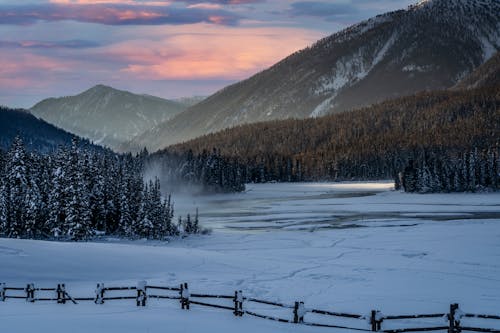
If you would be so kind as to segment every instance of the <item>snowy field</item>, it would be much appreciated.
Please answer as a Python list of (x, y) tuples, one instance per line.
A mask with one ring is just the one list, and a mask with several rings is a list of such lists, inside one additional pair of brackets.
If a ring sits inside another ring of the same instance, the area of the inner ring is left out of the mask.
[[(191, 197), (175, 196), (177, 212), (185, 213), (195, 206), (199, 207), (202, 223), (213, 230), (212, 235), (173, 240), (169, 243), (137, 241), (133, 242), (63, 243), (6, 239), (0, 239), (0, 281), (10, 286), (23, 286), (30, 281), (41, 287), (52, 287), (63, 281), (72, 297), (93, 297), (96, 283), (103, 282), (108, 286), (136, 285), (138, 280), (146, 280), (150, 283), (173, 286), (188, 281), (191, 292), (232, 294), (240, 288), (245, 295), (290, 304), (300, 299), (309, 308), (364, 314), (376, 309), (388, 314), (445, 313), (452, 302), (459, 302), (463, 311), (477, 313), (500, 314), (500, 193), (460, 194), (407, 194), (391, 191), (391, 183), (376, 183), (328, 184), (272, 184), (248, 185), (246, 193)], [(343, 331), (273, 322), (247, 316), (236, 318), (231, 312), (196, 306), (189, 311), (182, 311), (176, 300), (150, 300), (146, 308), (137, 308), (133, 300), (117, 301), (99, 305), (89, 302), (61, 305), (44, 302), (29, 304), (22, 300), (9, 300), (0, 303), (0, 332), (205, 332), (322, 332)], [(254, 310), (291, 318), (291, 310), (275, 312), (268, 307), (252, 305)], [(439, 326), (447, 324), (440, 318), (431, 322)], [(484, 326), (500, 328), (500, 323), (490, 322)], [(356, 326), (368, 328), (368, 324), (363, 321)], [(308, 313), (306, 319), (317, 320)]]

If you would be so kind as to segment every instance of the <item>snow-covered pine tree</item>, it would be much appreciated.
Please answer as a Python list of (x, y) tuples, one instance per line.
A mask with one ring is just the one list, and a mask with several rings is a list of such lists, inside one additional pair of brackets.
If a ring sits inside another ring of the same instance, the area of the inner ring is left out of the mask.
[(0, 236), (2, 236), (6, 235), (6, 231), (8, 230), (7, 223), (7, 213), (8, 215), (7, 202), (8, 194), (6, 186), (4, 183), (4, 176), (0, 177)]
[(89, 198), (91, 214), (92, 214), (92, 224), (96, 230), (104, 232), (106, 231), (106, 218), (105, 197), (104, 193), (105, 181), (103, 173), (103, 162), (101, 156), (94, 152), (90, 155), (89, 174), (88, 172), (90, 194)]
[(164, 237), (164, 228), (163, 223), (164, 221), (162, 217), (162, 202), (160, 188), (160, 182), (158, 178), (155, 178), (154, 182), (150, 182), (150, 214), (149, 214), (152, 224), (152, 237), (156, 239), (160, 239)]
[(68, 179), (66, 175), (65, 165), (68, 151), (64, 149), (60, 149), (54, 157), (53, 168), (51, 175), (51, 186), (48, 198), (48, 219), (44, 226), (44, 231), (48, 237), (58, 238), (62, 237), (63, 232), (65, 228), (63, 227), (66, 217), (66, 208), (68, 200)]
[(162, 205), (162, 221), (163, 219), (162, 228), (163, 226), (162, 234), (166, 236), (174, 236), (179, 234), (179, 231), (177, 227), (172, 221), (172, 219), (174, 215), (173, 207), (171, 203), (171, 196), (169, 195)]
[(426, 193), (431, 192), (431, 176), (428, 165), (426, 160), (424, 160), (421, 167), (419, 169), (417, 181), (417, 191), (421, 193)]
[(36, 181), (39, 193), (39, 206), (38, 217), (39, 215), (38, 236), (36, 236), (40, 238), (44, 238), (51, 234), (49, 231), (45, 230), (45, 224), (49, 217), (49, 197), (50, 191), (52, 187), (51, 176), (51, 171), (53, 167), (53, 160), (51, 155), (46, 156), (42, 155), (33, 154), (32, 160), (33, 159), (37, 161), (35, 171), (37, 180)]
[(199, 219), (199, 215), (198, 208), (196, 208), (196, 211), (194, 219), (192, 223), (192, 232), (193, 234), (197, 234), (200, 233)]
[(102, 222), (104, 226), (104, 230), (107, 234), (111, 234), (117, 229), (118, 219), (118, 214), (116, 214), (117, 208), (115, 204), (117, 201), (117, 193), (118, 187), (117, 181), (118, 169), (115, 165), (115, 161), (107, 156), (104, 156), (103, 166), (104, 176), (104, 185), (103, 189), (104, 199), (104, 206), (105, 218)]
[(469, 153), (469, 168), (468, 173), (469, 177), (468, 182), (468, 188), (471, 192), (476, 190), (477, 180), (477, 175), (476, 175), (478, 160), (477, 149), (475, 149), (475, 150)]
[(119, 208), (120, 214), (119, 229), (119, 233), (125, 237), (133, 237), (134, 233), (133, 226), (133, 222), (130, 209), (129, 183), (127, 182), (128, 176), (122, 179), (120, 190), (120, 199)]
[(72, 240), (85, 240), (90, 238), (94, 234), (91, 224), (91, 214), (89, 202), (89, 191), (84, 177), (85, 165), (83, 159), (79, 158), (79, 150), (77, 141), (73, 140), (71, 148), (66, 165), (69, 184), (68, 183), (67, 191), (69, 199), (65, 211), (64, 233)]
[(6, 218), (6, 233), (8, 237), (15, 238), (21, 237), (24, 231), (23, 220), (25, 206), (26, 193), (28, 188), (27, 169), (26, 165), (27, 161), (26, 153), (22, 139), (18, 135), (14, 140), (7, 156), (5, 181), (7, 188), (6, 194), (8, 195), (6, 207), (7, 207)]
[(441, 179), (442, 174), (442, 170), (438, 165), (438, 161), (435, 159), (433, 159), (432, 168), (428, 171), (430, 171), (430, 186), (431, 192), (441, 192), (443, 189), (443, 185)]
[(487, 168), (486, 173), (487, 171), (488, 182), (492, 188), (496, 189), (497, 188), (499, 184), (498, 180), (500, 175), (496, 170), (496, 162), (500, 160), (497, 159), (495, 155), (494, 149), (489, 149), (487, 153)]
[(138, 216), (138, 220), (136, 224), (136, 236), (143, 238), (151, 238), (153, 230), (153, 225), (150, 214), (151, 212), (151, 189), (149, 185), (145, 183), (142, 196), (142, 200), (141, 205)]
[(38, 186), (34, 180), (30, 180), (28, 188), (26, 192), (25, 205), (22, 219), (24, 226), (25, 231), (23, 236), (30, 239), (37, 238), (41, 236), (42, 229), (40, 217), (41, 213), (41, 197), (40, 192)]
[(189, 234), (193, 233), (193, 227), (190, 215), (188, 212), (185, 222), (184, 220), (184, 233)]

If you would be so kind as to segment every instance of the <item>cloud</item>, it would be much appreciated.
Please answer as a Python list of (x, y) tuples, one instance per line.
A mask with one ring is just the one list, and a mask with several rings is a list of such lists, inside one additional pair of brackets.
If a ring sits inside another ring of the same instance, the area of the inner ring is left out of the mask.
[(173, 0), (178, 2), (195, 3), (203, 3), (201, 2), (208, 3), (224, 5), (239, 5), (248, 4), (261, 3), (265, 1), (266, 0)]
[(321, 37), (319, 33), (299, 29), (285, 28), (251, 28), (211, 27), (206, 25), (198, 30), (205, 33), (178, 33), (157, 42), (154, 46), (145, 40), (127, 41), (113, 44), (106, 48), (105, 52), (99, 55), (100, 59), (107, 58), (124, 65), (120, 72), (142, 80), (189, 79), (241, 79), (249, 76), (271, 65), (292, 53), (310, 44)]
[(304, 16), (327, 17), (343, 15), (349, 15), (357, 13), (358, 9), (353, 4), (344, 2), (338, 3), (325, 2), (313, 1), (310, 2), (306, 1), (299, 1), (291, 4), (291, 8), (290, 13), (293, 16)]
[(136, 5), (166, 5), (175, 2), (181, 2), (191, 4), (208, 3), (212, 4), (227, 5), (236, 5), (258, 3), (264, 2), (266, 0), (162, 0), (122, 0), (48, 0), (52, 3), (65, 4), (97, 4), (110, 3)]
[(38, 41), (34, 40), (14, 41), (0, 41), (0, 48), (21, 48), (44, 49), (55, 49), (59, 48), (80, 49), (98, 47), (102, 44), (93, 41), (83, 40), (52, 41)]
[(109, 3), (107, 4), (50, 4), (28, 5), (6, 5), (0, 6), (0, 24), (27, 25), (35, 23), (38, 21), (54, 21), (71, 20), (75, 21), (108, 25), (174, 25), (191, 24), (203, 22), (221, 25), (237, 25), (240, 19), (239, 15), (220, 9), (187, 8), (167, 6), (149, 5), (138, 5)]

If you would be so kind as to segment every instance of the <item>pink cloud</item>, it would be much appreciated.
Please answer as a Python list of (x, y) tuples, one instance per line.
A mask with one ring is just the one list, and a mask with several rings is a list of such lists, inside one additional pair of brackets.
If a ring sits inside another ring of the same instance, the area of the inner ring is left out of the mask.
[(42, 86), (46, 84), (54, 74), (72, 71), (74, 68), (74, 62), (69, 60), (65, 61), (56, 60), (46, 56), (42, 56), (30, 53), (20, 53), (15, 50), (11, 51), (3, 50), (0, 55), (0, 63), (3, 63), (0, 67), (0, 90), (16, 88), (17, 89), (38, 86)]
[(121, 71), (142, 79), (228, 79), (242, 79), (269, 66), (290, 54), (310, 44), (321, 36), (318, 33), (300, 29), (284, 28), (239, 28), (215, 27), (200, 23), (198, 31), (204, 31), (204, 34), (180, 33), (153, 44), (139, 40), (120, 43), (109, 47), (105, 52), (107, 56), (127, 65)]
[(210, 9), (220, 9), (222, 6), (220, 4), (208, 3), (198, 3), (196, 4), (188, 5), (188, 8), (193, 8)]

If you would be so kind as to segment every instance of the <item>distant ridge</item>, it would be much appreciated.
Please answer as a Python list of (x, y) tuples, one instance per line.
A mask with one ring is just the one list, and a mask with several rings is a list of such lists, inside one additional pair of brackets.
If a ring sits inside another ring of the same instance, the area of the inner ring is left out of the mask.
[(166, 120), (186, 109), (186, 106), (180, 103), (153, 96), (137, 94), (115, 89), (104, 85), (97, 85), (80, 94), (73, 96), (46, 99), (33, 106), (31, 110), (32, 114), (52, 124), (102, 145), (115, 149), (124, 142)]

